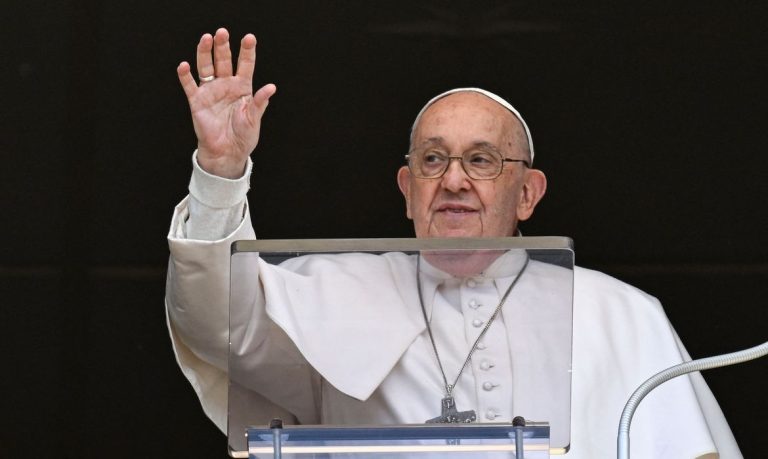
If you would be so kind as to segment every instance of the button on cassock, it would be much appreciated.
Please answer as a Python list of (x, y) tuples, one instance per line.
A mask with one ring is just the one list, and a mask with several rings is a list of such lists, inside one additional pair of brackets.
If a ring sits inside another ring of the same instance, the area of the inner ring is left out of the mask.
[(478, 319), (475, 319), (472, 321), (472, 325), (477, 328), (481, 327), (484, 323), (482, 320)]
[(488, 370), (494, 366), (492, 363), (487, 360), (483, 360), (479, 365), (480, 369), (484, 370)]

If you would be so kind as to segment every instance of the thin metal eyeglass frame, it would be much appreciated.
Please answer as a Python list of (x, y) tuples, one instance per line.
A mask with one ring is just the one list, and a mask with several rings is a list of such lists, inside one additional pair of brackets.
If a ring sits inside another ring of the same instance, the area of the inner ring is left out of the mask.
[(482, 178), (473, 177), (466, 168), (463, 160), (463, 156), (447, 156), (447, 162), (445, 167), (440, 174), (430, 177), (421, 177), (413, 171), (410, 161), (410, 154), (406, 154), (404, 157), (409, 170), (416, 178), (429, 180), (442, 178), (450, 167), (451, 160), (459, 160), (461, 165), (462, 169), (469, 178), (473, 180), (494, 180), (500, 176), (503, 172), (503, 164), (506, 162), (522, 163), (529, 169), (531, 166), (528, 160), (522, 159), (501, 158), (502, 164), (498, 172), (495, 176)]

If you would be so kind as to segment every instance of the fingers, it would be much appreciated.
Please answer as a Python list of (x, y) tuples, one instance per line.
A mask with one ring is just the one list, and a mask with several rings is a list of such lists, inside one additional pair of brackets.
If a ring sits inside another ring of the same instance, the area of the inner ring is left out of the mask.
[[(233, 76), (233, 70), (232, 55), (229, 40), (229, 32), (224, 28), (219, 28), (213, 36), (209, 34), (203, 34), (197, 47), (197, 69), (199, 78), (205, 78), (214, 76), (219, 78)], [(249, 49), (239, 51), (241, 56), (247, 56), (245, 66), (248, 70), (251, 77), (255, 63), (255, 37), (251, 34), (247, 34), (243, 41)], [(238, 69), (238, 75), (240, 75), (239, 68)]]
[[(229, 32), (223, 28), (219, 28), (214, 35), (204, 33), (197, 46), (196, 62), (198, 77), (202, 82), (206, 79), (213, 77), (221, 78), (233, 76), (232, 54), (229, 42)], [(256, 37), (252, 34), (247, 34), (242, 38), (237, 65), (237, 76), (252, 82), (256, 58)], [(191, 75), (188, 64), (182, 63), (177, 70), (182, 86), (189, 97), (198, 86)], [(257, 105), (267, 101), (276, 90), (275, 85), (268, 85), (258, 91), (261, 95)]]
[(227, 30), (223, 28), (218, 28), (214, 37), (214, 53), (215, 75), (217, 77), (225, 77), (232, 76), (232, 57), (229, 42), (229, 34)]
[(197, 85), (191, 73), (190, 65), (186, 62), (182, 62), (177, 68), (177, 72), (179, 80), (187, 98), (191, 98), (194, 94), (197, 89)]
[(247, 34), (242, 38), (239, 54), (237, 68), (237, 76), (250, 80), (252, 79), (255, 67), (256, 55), (256, 37), (252, 34)]
[(215, 74), (212, 57), (212, 50), (214, 39), (210, 34), (203, 34), (197, 47), (197, 54), (196, 59), (198, 76), (201, 78), (205, 78), (216, 75)]

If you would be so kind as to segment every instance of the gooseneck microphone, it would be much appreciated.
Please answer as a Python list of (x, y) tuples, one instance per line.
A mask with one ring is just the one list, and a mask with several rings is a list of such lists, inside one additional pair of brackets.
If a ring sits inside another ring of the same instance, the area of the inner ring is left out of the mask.
[(630, 459), (630, 447), (629, 432), (632, 418), (639, 404), (650, 391), (669, 380), (688, 373), (742, 363), (768, 355), (768, 341), (762, 344), (742, 351), (685, 362), (674, 366), (660, 372), (650, 378), (638, 387), (629, 399), (622, 413), (619, 425), (617, 441), (617, 459)]

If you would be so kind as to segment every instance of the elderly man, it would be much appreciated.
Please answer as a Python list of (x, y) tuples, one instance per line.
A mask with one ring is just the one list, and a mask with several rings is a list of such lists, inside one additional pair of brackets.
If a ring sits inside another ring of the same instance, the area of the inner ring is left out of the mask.
[[(197, 392), (206, 413), (222, 430), (226, 430), (229, 252), (231, 241), (254, 238), (246, 197), (251, 169), (250, 154), (258, 144), (260, 121), (276, 88), (271, 83), (252, 93), (256, 38), (250, 34), (243, 37), (235, 73), (226, 29), (219, 29), (214, 36), (204, 34), (197, 47), (197, 84), (186, 61), (178, 66), (178, 75), (189, 102), (198, 143), (188, 197), (177, 206), (168, 238), (171, 251), (166, 302), (171, 334), (179, 364)], [(491, 346), (499, 375), (510, 374), (516, 332), (523, 333), (501, 306), (519, 278), (522, 291), (537, 293), (525, 285), (529, 273), (558, 274), (521, 260), (506, 291), (490, 291), (486, 308), (497, 310), (482, 344), (467, 336), (467, 343), (451, 349), (445, 330), (463, 331), (469, 316), (462, 304), (455, 304), (462, 279), (494, 268), (492, 258), (465, 272), (443, 268), (444, 285), (433, 287), (427, 299), (388, 302), (385, 318), (397, 324), (393, 345), (374, 363), (366, 362), (367, 374), (355, 374), (333, 355), (323, 355), (322, 344), (331, 334), (314, 336), (320, 346), (311, 347), (297, 339), (297, 329), (312, 330), (312, 324), (302, 323), (303, 314), (286, 314), (285, 302), (269, 300), (283, 296), (284, 272), (261, 262), (251, 282), (267, 300), (254, 303), (247, 326), (254, 342), (240, 357), (245, 368), (258, 368), (259, 362), (276, 354), (298, 363), (290, 381), (273, 385), (255, 372), (238, 396), (244, 407), (276, 403), (271, 413), (301, 423), (419, 423), (437, 414), (433, 388), (442, 380), (434, 362), (439, 347), (446, 362), (460, 362)], [(529, 218), (547, 188), (544, 173), (532, 168), (534, 152), (529, 130), (519, 113), (502, 98), (481, 89), (465, 88), (444, 93), (428, 102), (414, 123), (407, 165), (398, 171), (397, 180), (417, 237), (503, 237), (516, 235), (518, 222)], [(600, 273), (578, 268), (574, 272), (572, 417), (570, 458), (613, 457), (616, 425), (625, 400), (648, 375), (689, 358), (655, 298)], [(639, 457), (741, 457), (726, 421), (700, 374), (675, 379), (646, 400), (633, 428), (633, 454)], [(489, 399), (495, 408), (482, 410), (484, 384), (474, 361), (456, 389), (458, 409), (481, 409), (480, 421), (510, 421), (511, 391), (497, 390)], [(317, 262), (315, 266), (287, 265), (303, 275), (327, 275), (346, 270), (374, 273), (376, 266), (348, 258)], [(383, 307), (373, 295), (368, 306), (351, 309), (330, 300), (323, 307), (324, 314), (369, 322), (380, 315)], [(413, 258), (392, 256), (385, 262), (403, 272), (414, 273)], [(371, 327), (369, 344), (364, 337), (350, 346), (366, 349), (381, 347), (375, 340), (377, 330)], [(420, 322), (420, 305), (431, 310), (431, 320)], [(378, 273), (370, 278), (390, 282)], [(294, 308), (312, 308), (302, 303)]]

